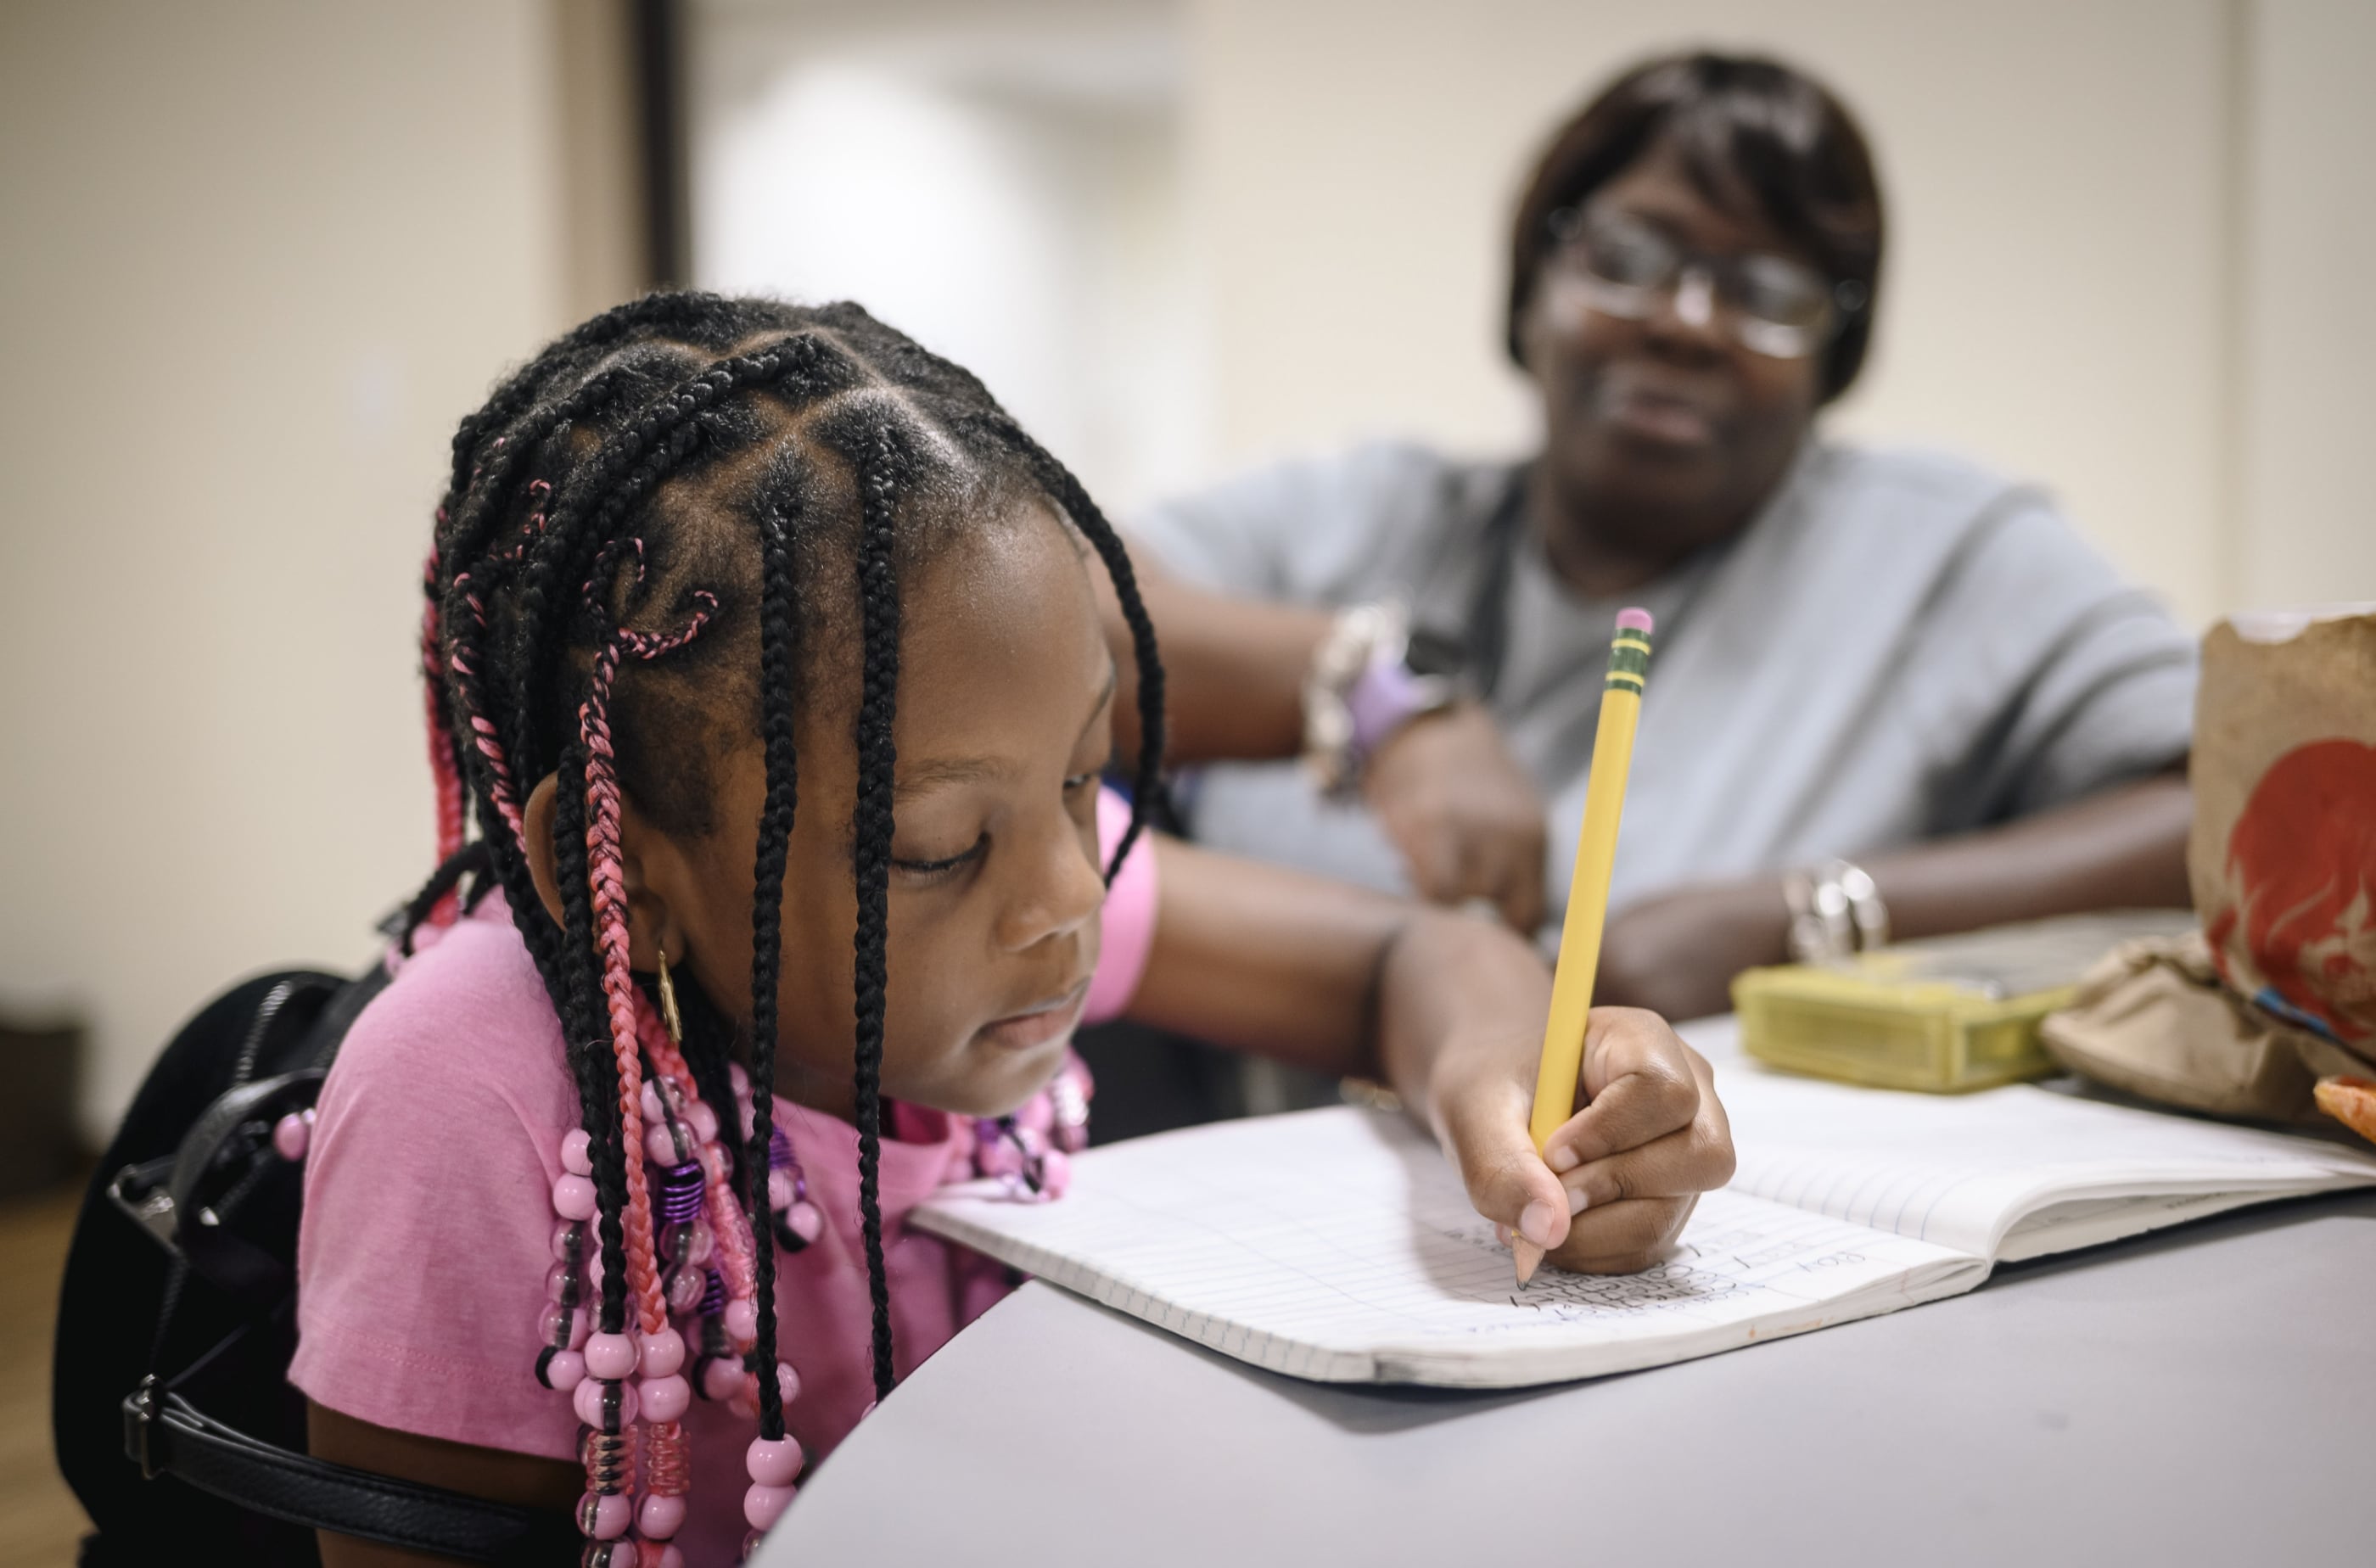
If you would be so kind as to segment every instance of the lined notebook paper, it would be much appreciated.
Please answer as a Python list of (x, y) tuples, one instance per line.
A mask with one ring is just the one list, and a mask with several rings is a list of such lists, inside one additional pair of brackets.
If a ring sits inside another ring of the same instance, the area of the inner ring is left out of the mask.
[(1518, 1289), (1511, 1263), (1430, 1138), (1401, 1116), (1346, 1107), (1215, 1125), (1099, 1148), (1078, 1158), (1070, 1194), (1057, 1204), (1014, 1203), (987, 1182), (953, 1190), (916, 1211), (913, 1223), (1218, 1350), (1270, 1370), (1315, 1380), (1497, 1387), (1560, 1381), (1662, 1364), (1864, 1317), (1974, 1289), (1999, 1257), (2042, 1255), (2277, 1196), (2376, 1183), (2376, 1158), (2324, 1144), (2080, 1101), (2024, 1087), (1949, 1100), (1797, 1080), (1729, 1063), (1720, 1079), (1742, 1160), (1733, 1187), (1704, 1197), (1670, 1260), (1639, 1276), (1587, 1277), (1548, 1269)]

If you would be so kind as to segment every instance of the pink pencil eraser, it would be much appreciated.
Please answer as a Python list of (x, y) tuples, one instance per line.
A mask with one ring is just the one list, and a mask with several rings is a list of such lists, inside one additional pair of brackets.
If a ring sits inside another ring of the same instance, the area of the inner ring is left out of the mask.
[(1650, 611), (1638, 607), (1632, 607), (1622, 610), (1617, 615), (1615, 624), (1619, 630), (1635, 630), (1648, 636), (1654, 629), (1654, 621)]

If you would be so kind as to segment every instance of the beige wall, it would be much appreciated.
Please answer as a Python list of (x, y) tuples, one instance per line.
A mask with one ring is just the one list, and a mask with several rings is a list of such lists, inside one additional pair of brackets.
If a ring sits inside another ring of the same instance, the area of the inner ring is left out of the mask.
[(432, 823), (410, 639), (420, 605), (415, 582), (450, 431), (503, 367), (563, 324), (550, 15), (539, 0), (410, 0), (405, 4), (19, 2), (0, 11), (0, 471), (8, 475), (0, 517), (0, 1003), (13, 1012), (79, 1008), (95, 1022), (101, 1049), (84, 1099), (95, 1125), (110, 1121), (171, 1027), (213, 990), (242, 972), (298, 960), (355, 967), (372, 951), (371, 921), (426, 873)]
[(2255, 606), (2376, 600), (2376, 517), (2364, 456), (2376, 439), (2376, 97), (2369, 79), (2376, 59), (2376, 7), (2358, 0), (2256, 0), (2243, 42), (2243, 93), (2249, 108), (2241, 147), (2242, 208), (2236, 244), (2239, 256), (2237, 521), (2227, 563), (2234, 602)]

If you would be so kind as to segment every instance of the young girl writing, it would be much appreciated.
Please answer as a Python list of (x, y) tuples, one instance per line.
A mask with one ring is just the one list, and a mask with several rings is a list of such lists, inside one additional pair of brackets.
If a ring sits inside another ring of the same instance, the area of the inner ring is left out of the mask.
[[(416, 901), (393, 981), (354, 1025), (322, 1096), (308, 1153), (294, 1382), (310, 1398), (317, 1455), (504, 1500), (576, 1509), (590, 1565), (727, 1562), (787, 1506), (798, 1477), (921, 1360), (1009, 1286), (1005, 1271), (902, 1227), (903, 1214), (944, 1181), (1004, 1174), (1021, 1196), (1054, 1194), (1082, 1138), (1088, 1086), (1067, 1047), (1077, 1022), (1124, 1014), (1325, 1069), (1384, 1075), (1437, 1131), (1481, 1212), (1578, 1268), (1641, 1267), (1731, 1169), (1730, 1145), (1704, 1063), (1647, 1014), (1597, 1016), (1575, 1116), (1538, 1158), (1526, 1128), (1549, 979), (1525, 946), (1492, 926), (1148, 840), (1140, 830), (1162, 737), (1161, 664), (1122, 547), (1081, 488), (968, 376), (847, 304), (813, 309), (679, 293), (615, 309), (551, 346), (461, 426), (431, 563), (423, 647), (446, 868)], [(1126, 609), (1138, 670), (1139, 808), (1102, 795), (1116, 664), (1100, 635), (1090, 554)], [(362, 1542), (324, 1538), (331, 1565), (399, 1560)]]

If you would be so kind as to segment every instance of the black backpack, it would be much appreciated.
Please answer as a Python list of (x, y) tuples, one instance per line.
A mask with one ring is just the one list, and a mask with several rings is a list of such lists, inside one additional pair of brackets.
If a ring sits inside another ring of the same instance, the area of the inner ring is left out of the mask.
[(65, 1269), (54, 1356), (53, 1426), (60, 1468), (96, 1526), (78, 1555), (83, 1568), (196, 1559), (267, 1565), (318, 1565), (315, 1528), (475, 1562), (572, 1562), (583, 1542), (567, 1515), (524, 1509), (317, 1461), (306, 1455), (306, 1401), (285, 1379), (295, 1347), (295, 1257), (303, 1170), (275, 1152), (271, 1132), (279, 1117), (311, 1107), (345, 1032), (388, 977), (378, 965), (358, 980), (304, 969), (259, 976), (219, 997), (181, 1029), (150, 1071), (86, 1191)]

